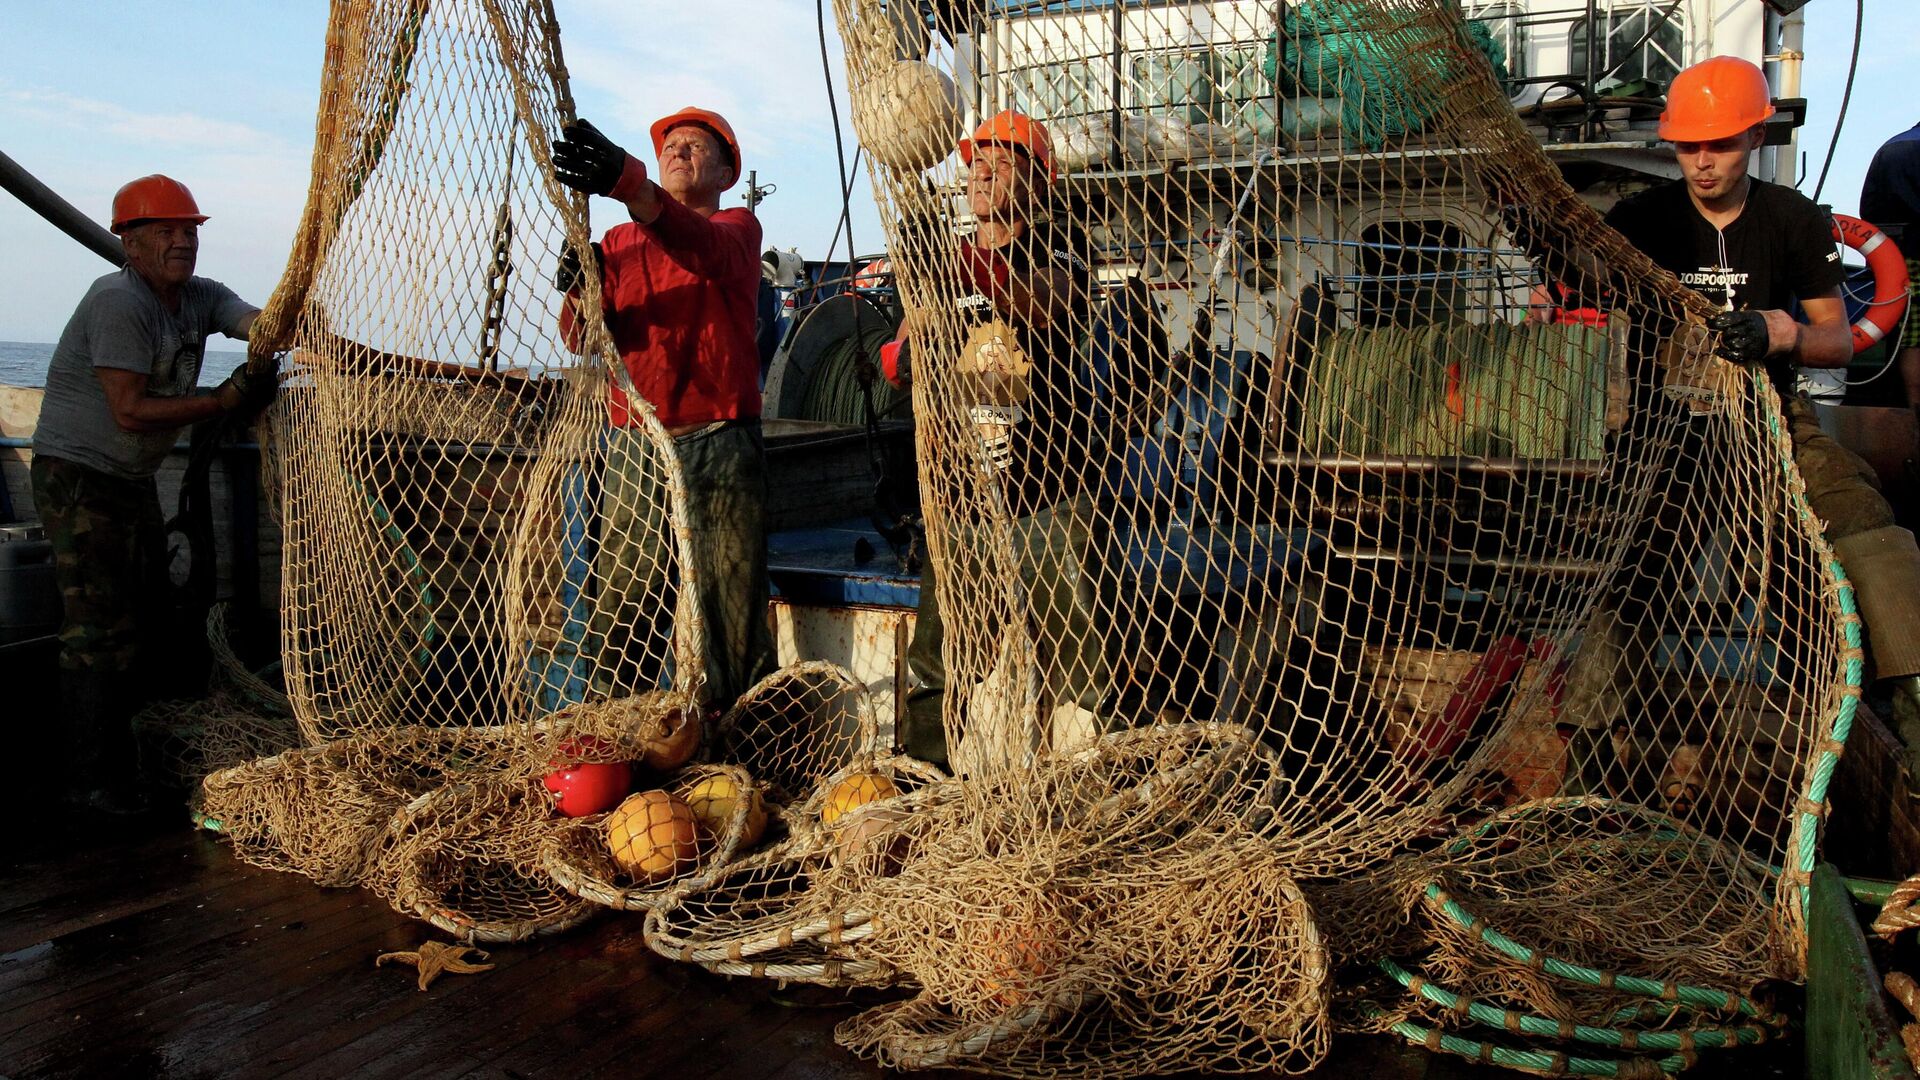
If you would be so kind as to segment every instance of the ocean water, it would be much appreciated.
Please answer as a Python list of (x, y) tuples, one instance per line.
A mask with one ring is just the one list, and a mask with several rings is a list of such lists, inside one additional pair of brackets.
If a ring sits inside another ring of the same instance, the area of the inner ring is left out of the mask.
[[(39, 343), (0, 341), (0, 385), (39, 387), (44, 385), (47, 368), (55, 347), (53, 343)], [(247, 359), (244, 350), (210, 351), (205, 354), (199, 381), (202, 386), (216, 386)]]

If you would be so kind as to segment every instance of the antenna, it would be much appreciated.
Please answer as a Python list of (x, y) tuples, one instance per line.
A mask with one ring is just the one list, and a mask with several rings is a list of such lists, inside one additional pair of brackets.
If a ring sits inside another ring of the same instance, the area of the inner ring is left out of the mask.
[(749, 171), (748, 184), (743, 197), (750, 212), (756, 211), (758, 206), (767, 197), (777, 192), (777, 185), (771, 183), (763, 186), (757, 184), (757, 171)]

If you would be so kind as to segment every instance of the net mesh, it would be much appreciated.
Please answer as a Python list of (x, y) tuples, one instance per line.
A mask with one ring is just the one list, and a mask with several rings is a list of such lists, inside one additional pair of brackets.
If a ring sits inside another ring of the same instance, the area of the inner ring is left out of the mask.
[[(337, 885), (364, 885), (447, 931), (475, 940), (512, 940), (571, 927), (602, 906), (638, 908), (675, 881), (700, 881), (769, 832), (785, 834), (782, 809), (872, 741), (866, 706), (850, 676), (826, 663), (797, 664), (724, 701), (706, 683), (709, 640), (694, 585), (685, 486), (673, 442), (648, 408), (616, 428), (612, 400), (627, 377), (602, 319), (562, 326), (563, 294), (553, 284), (563, 252), (588, 250), (586, 201), (554, 181), (549, 146), (572, 111), (553, 13), (547, 4), (406, 1), (335, 4), (330, 19), (311, 188), (288, 270), (252, 335), (255, 356), (284, 355), (285, 389), (264, 429), (283, 543), (283, 722), (263, 723), (264, 708), (206, 707), (151, 723), (185, 741), (181, 767), (205, 773), (196, 808), (246, 859)], [(661, 822), (684, 824), (687, 836), (650, 826), (641, 803), (565, 817), (568, 770), (659, 792)], [(599, 279), (588, 274), (579, 311), (600, 311)]]
[[(289, 276), (260, 324), (297, 372), (272, 424), (285, 537), (285, 669), (300, 745), (208, 777), (203, 800), (245, 857), (335, 883), (364, 882), (456, 933), (509, 938), (570, 925), (592, 904), (643, 910), (655, 950), (723, 973), (907, 991), (841, 1025), (841, 1042), (888, 1065), (1054, 1076), (1311, 1068), (1336, 1029), (1394, 1031), (1432, 1048), (1539, 1072), (1645, 1075), (1776, 1029), (1764, 985), (1803, 974), (1805, 903), (1827, 781), (1860, 692), (1860, 633), (1849, 590), (1812, 517), (1770, 382), (1713, 356), (1702, 301), (1627, 245), (1569, 186), (1498, 90), (1494, 38), (1444, 0), (1048, 5), (835, 0), (854, 112), (907, 321), (919, 476), (931, 562), (922, 616), (938, 604), (945, 769), (891, 752), (852, 679), (822, 664), (776, 674), (703, 731), (705, 765), (659, 782), (684, 796), (711, 778), (764, 794), (766, 826), (737, 798), (701, 853), (603, 846), (676, 830), (671, 805), (616, 822), (554, 818), (539, 786), (558, 754), (644, 759), (702, 707), (700, 614), (675, 587), (690, 556), (674, 455), (657, 422), (609, 438), (606, 401), (621, 372), (603, 326), (562, 338), (553, 262), (588, 241), (583, 203), (553, 182), (546, 144), (571, 111), (552, 15), (543, 4), (386, 2), (335, 5), (311, 196)], [(983, 146), (963, 165), (959, 137), (1006, 108), (1049, 126), (1058, 182)], [(630, 541), (664, 568), (639, 595), (591, 554)], [(616, 455), (636, 456), (647, 483), (601, 483)]]

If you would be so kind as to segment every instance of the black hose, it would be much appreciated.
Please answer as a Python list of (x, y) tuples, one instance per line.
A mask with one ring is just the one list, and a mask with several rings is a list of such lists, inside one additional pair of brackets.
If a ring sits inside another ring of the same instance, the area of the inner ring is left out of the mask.
[(1864, 0), (1856, 0), (1856, 22), (1847, 78), (1835, 127), (1821, 172), (1812, 197), (1814, 201), (1818, 202), (1843, 129), (1856, 73), (1864, 16)]
[(48, 222), (115, 266), (125, 263), (124, 251), (118, 239), (42, 183), (7, 155), (0, 153), (0, 186)]
[[(854, 240), (850, 209), (850, 198), (853, 176), (848, 170), (841, 127), (833, 91), (833, 83), (824, 16), (824, 0), (816, 0), (816, 19), (823, 70), (830, 112), (835, 135), (835, 144), (843, 206), (843, 222), (848, 240), (850, 260), (858, 249)], [(832, 253), (831, 247), (826, 258), (831, 259)], [(836, 242), (840, 230), (836, 229)]]

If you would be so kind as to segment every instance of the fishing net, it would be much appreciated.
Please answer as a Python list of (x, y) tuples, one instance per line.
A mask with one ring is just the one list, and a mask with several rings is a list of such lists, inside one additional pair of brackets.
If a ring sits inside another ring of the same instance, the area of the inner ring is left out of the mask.
[[(945, 668), (922, 681), (939, 719), (901, 721), (915, 758), (882, 739), (861, 685), (830, 665), (798, 663), (711, 717), (685, 479), (653, 413), (609, 424), (624, 372), (599, 319), (562, 334), (554, 265), (589, 241), (582, 200), (554, 183), (546, 146), (571, 109), (552, 14), (543, 4), (387, 2), (335, 6), (309, 202), (288, 275), (259, 324), (257, 353), (286, 352), (291, 376), (269, 432), (285, 545), (283, 667), (297, 741), (206, 777), (202, 810), (249, 860), (380, 891), (398, 906), (463, 936), (508, 939), (570, 927), (598, 906), (642, 910), (656, 951), (718, 972), (898, 991), (840, 1026), (842, 1043), (887, 1065), (1057, 1076), (1312, 1068), (1337, 1030), (1393, 1031), (1435, 1049), (1534, 1071), (1645, 1076), (1775, 1030), (1766, 984), (1803, 974), (1805, 910), (1827, 782), (1858, 698), (1863, 656), (1850, 592), (1808, 506), (1778, 396), (1765, 376), (1716, 359), (1702, 301), (1634, 251), (1572, 190), (1498, 90), (1494, 41), (1445, 0), (1083, 5), (837, 0), (853, 108), (909, 329), (912, 409), (930, 563), (920, 619)], [(542, 779), (560, 764), (635, 760), (658, 794), (599, 816), (557, 817)], [(958, 139), (1005, 108), (1047, 124), (1060, 177), (1050, 184), (996, 150), (962, 166)]]
[[(179, 747), (177, 769), (200, 778), (197, 812), (248, 860), (333, 884), (369, 886), (401, 909), (467, 939), (514, 940), (571, 927), (602, 907), (641, 908), (675, 880), (703, 880), (756, 845), (786, 834), (782, 808), (874, 741), (864, 688), (832, 664), (798, 664), (745, 687), (708, 684), (715, 630), (696, 590), (700, 540), (674, 441), (633, 389), (601, 317), (600, 278), (587, 274), (575, 319), (562, 320), (565, 296), (553, 283), (564, 252), (588, 252), (586, 200), (553, 180), (549, 145), (573, 110), (549, 5), (391, 0), (336, 3), (330, 17), (311, 185), (288, 270), (253, 332), (254, 364), (282, 355), (284, 390), (262, 430), (281, 533), (284, 696), (238, 680), (221, 709), (153, 720)], [(639, 828), (619, 794), (648, 788), (686, 835)], [(657, 868), (641, 841), (689, 856)]]
[[(903, 307), (931, 570), (921, 608), (941, 625), (935, 749), (954, 778), (886, 792), (845, 820), (805, 805), (785, 846), (675, 892), (647, 916), (659, 952), (734, 973), (901, 987), (909, 996), (846, 1020), (838, 1039), (884, 1064), (1052, 1077), (1311, 1067), (1334, 1029), (1395, 1032), (1437, 1050), (1543, 1073), (1648, 1075), (1778, 1031), (1766, 986), (1803, 975), (1805, 906), (1827, 782), (1858, 698), (1863, 656), (1850, 591), (1808, 506), (1778, 395), (1765, 376), (1713, 356), (1705, 303), (1628, 246), (1571, 187), (1499, 90), (1500, 44), (1447, 0), (1340, 0), (1150, 5), (836, 0), (852, 106)], [(1059, 177), (1050, 184), (1020, 116), (1045, 123)], [(980, 124), (1010, 155), (959, 145)]]

